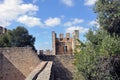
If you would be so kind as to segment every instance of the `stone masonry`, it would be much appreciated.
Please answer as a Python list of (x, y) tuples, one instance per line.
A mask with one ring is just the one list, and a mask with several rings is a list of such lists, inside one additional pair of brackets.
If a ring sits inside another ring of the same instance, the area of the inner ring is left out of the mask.
[(0, 48), (0, 80), (25, 80), (25, 79), (36, 67), (37, 65), (38, 67), (38, 63), (39, 65), (41, 61), (39, 59), (37, 55), (32, 49), (31, 47), (16, 47), (14, 48)]
[(50, 55), (42, 54), (44, 55), (39, 55), (40, 59), (44, 61), (52, 61), (53, 63), (52, 67), (50, 80), (73, 80), (73, 75), (75, 71), (74, 58), (75, 57), (71, 54), (67, 54), (57, 55)]
[(0, 34), (3, 34), (7, 32), (7, 29), (2, 27), (1, 25), (0, 28)]
[(66, 37), (65, 38), (63, 34), (61, 34), (60, 33), (59, 38), (57, 38), (56, 34), (53, 30), (52, 35), (52, 47), (53, 53), (52, 51), (53, 55), (60, 54), (72, 54), (74, 51), (75, 47), (78, 43), (77, 39), (79, 39), (79, 30), (75, 30), (72, 35), (72, 39), (70, 36), (70, 33), (66, 33)]

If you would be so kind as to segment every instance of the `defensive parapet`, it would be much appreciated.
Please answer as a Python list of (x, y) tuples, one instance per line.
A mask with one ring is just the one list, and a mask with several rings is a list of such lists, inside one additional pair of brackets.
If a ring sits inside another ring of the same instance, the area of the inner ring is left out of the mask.
[(25, 80), (26, 77), (39, 65), (41, 61), (40, 60), (38, 57), (38, 55), (33, 51), (31, 47), (16, 47), (12, 48), (0, 48), (0, 80)]
[(51, 73), (52, 63), (54, 62), (48, 61), (50, 62), (45, 61), (43, 62), (41, 62), (29, 75), (25, 80), (50, 80)]
[(75, 30), (72, 35), (72, 37), (70, 37), (70, 33), (66, 33), (66, 37), (65, 38), (63, 34), (59, 34), (59, 38), (56, 37), (56, 34), (53, 30), (52, 35), (52, 51), (54, 52), (51, 52), (55, 55), (56, 54), (73, 54), (74, 50), (76, 47), (76, 46), (78, 43), (77, 39), (79, 39), (79, 30)]

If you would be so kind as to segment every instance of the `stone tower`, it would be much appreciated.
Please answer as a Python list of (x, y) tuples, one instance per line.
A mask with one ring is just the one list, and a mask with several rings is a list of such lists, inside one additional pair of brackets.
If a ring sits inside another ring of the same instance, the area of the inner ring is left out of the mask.
[(77, 45), (79, 45), (78, 38), (79, 40), (79, 30), (75, 30), (73, 33), (73, 38), (72, 45), (73, 53)]
[(7, 29), (1, 26), (0, 27), (0, 34), (3, 34), (7, 32)]
[(52, 51), (53, 55), (60, 54), (73, 54), (75, 47), (78, 43), (77, 39), (79, 39), (79, 30), (75, 30), (73, 33), (73, 37), (71, 39), (70, 34), (71, 33), (66, 33), (66, 35), (64, 38), (64, 34), (59, 34), (59, 38), (56, 37), (56, 34), (53, 30), (52, 35)]
[(53, 30), (52, 35), (52, 54), (55, 55), (56, 53), (56, 34)]

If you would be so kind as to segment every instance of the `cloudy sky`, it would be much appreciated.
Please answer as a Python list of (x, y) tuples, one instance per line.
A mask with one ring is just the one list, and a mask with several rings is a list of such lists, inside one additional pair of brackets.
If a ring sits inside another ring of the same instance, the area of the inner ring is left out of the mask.
[(29, 33), (33, 35), (36, 39), (35, 46), (37, 49), (51, 49), (52, 43), (52, 37), (51, 32), (54, 31), (58, 34), (60, 33), (64, 33), (65, 34), (67, 32), (71, 33), (74, 31), (72, 30), (78, 29), (80, 32), (80, 40), (84, 41), (83, 40), (85, 39), (84, 36), (85, 33), (96, 24), (97, 24), (95, 20), (96, 20), (96, 15), (93, 10), (93, 7), (95, 3), (97, 0), (0, 0), (0, 25), (9, 29), (13, 29), (17, 27), (18, 26), (22, 26), (26, 27), (29, 31)]

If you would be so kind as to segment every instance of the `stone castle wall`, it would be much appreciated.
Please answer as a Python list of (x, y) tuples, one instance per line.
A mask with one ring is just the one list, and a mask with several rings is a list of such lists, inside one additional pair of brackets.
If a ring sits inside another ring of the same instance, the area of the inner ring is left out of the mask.
[(40, 61), (37, 55), (32, 49), (33, 48), (27, 47), (16, 47), (14, 48), (0, 48), (0, 80), (25, 80), (26, 77), (35, 69), (38, 64), (40, 64)]
[(62, 55), (56, 55), (53, 62), (52, 72), (51, 79), (49, 80), (73, 80), (73, 76), (75, 69), (75, 67), (73, 63), (74, 63), (74, 56), (69, 54), (66, 54)]
[(54, 56), (56, 53), (57, 55), (62, 54), (72, 54), (73, 53), (75, 48), (76, 48), (76, 46), (78, 43), (77, 39), (79, 39), (79, 30), (75, 30), (72, 35), (72, 37), (70, 37), (70, 33), (66, 33), (66, 37), (65, 38), (63, 34), (59, 34), (59, 37), (57, 37), (55, 32), (53, 30), (52, 35), (52, 48)]
[(29, 75), (25, 80), (49, 80), (50, 78), (51, 72), (52, 62), (50, 61), (42, 61)]
[(51, 73), (51, 77), (50, 80), (73, 80), (73, 75), (75, 71), (74, 60), (74, 56), (70, 54), (56, 55), (46, 55), (42, 54), (44, 55), (39, 56), (41, 60), (46, 61), (53, 61), (52, 69)]
[(56, 41), (56, 54), (72, 54), (72, 38), (64, 38), (60, 39), (62, 38), (57, 38)]

